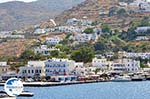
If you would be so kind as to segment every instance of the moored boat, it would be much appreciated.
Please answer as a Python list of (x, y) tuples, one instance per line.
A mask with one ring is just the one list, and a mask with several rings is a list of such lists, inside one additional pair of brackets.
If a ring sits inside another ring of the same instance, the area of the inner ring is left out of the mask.
[[(31, 97), (34, 96), (34, 93), (28, 91), (23, 91), (18, 97)], [(5, 91), (0, 91), (0, 94), (1, 94), (0, 99), (1, 99), (1, 96), (6, 97), (4, 99), (6, 98), (7, 99), (8, 98), (8, 99), (15, 99), (15, 97), (9, 97)], [(5, 94), (3, 95), (3, 94)], [(2, 98), (3, 99), (3, 98)]]
[(16, 99), (16, 97), (12, 97), (6, 96), (0, 96), (0, 99)]
[(30, 97), (34, 96), (34, 93), (28, 91), (24, 91), (18, 96), (21, 97)]
[(119, 76), (112, 78), (111, 81), (116, 82), (127, 82), (131, 81), (131, 80), (130, 76)]
[(0, 91), (0, 99), (16, 99), (16, 97), (11, 97), (7, 95), (5, 91)]
[(135, 75), (130, 79), (133, 81), (144, 81), (145, 80), (144, 77), (143, 77), (140, 75)]

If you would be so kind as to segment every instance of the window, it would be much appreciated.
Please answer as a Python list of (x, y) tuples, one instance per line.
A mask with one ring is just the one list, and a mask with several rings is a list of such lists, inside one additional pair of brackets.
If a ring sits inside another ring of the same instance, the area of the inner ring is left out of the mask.
[(24, 70), (24, 73), (26, 73), (26, 70)]
[(28, 70), (29, 75), (30, 74), (30, 70)]
[(41, 70), (39, 70), (39, 73), (41, 73)]
[(38, 73), (38, 70), (35, 70), (35, 73)]
[(32, 73), (34, 73), (34, 70), (32, 70)]

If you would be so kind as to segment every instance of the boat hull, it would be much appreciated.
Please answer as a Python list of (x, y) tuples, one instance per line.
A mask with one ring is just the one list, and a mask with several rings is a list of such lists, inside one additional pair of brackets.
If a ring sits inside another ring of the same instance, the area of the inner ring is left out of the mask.
[(143, 79), (132, 79), (132, 81), (143, 81)]
[(110, 80), (113, 82), (130, 82), (132, 80)]

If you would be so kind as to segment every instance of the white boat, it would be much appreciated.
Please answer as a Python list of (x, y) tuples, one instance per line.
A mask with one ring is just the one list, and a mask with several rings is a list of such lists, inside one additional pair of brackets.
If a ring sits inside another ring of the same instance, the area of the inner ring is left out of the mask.
[(0, 89), (0, 99), (16, 99), (16, 97), (11, 97), (7, 95), (5, 91), (1, 91)]
[(0, 99), (16, 99), (16, 97), (12, 97), (6, 96), (0, 96)]
[(147, 79), (143, 79), (145, 78), (140, 75), (135, 75), (130, 79), (133, 81), (143, 81)]
[(34, 96), (34, 93), (28, 91), (24, 91), (18, 96), (21, 97), (30, 97)]
[(112, 78), (111, 81), (116, 82), (127, 82), (131, 81), (131, 80), (130, 76), (119, 76)]
[[(0, 91), (0, 99), (16, 99), (16, 97), (9, 97), (5, 91)], [(34, 93), (28, 91), (24, 91), (17, 97), (33, 97), (34, 95)]]

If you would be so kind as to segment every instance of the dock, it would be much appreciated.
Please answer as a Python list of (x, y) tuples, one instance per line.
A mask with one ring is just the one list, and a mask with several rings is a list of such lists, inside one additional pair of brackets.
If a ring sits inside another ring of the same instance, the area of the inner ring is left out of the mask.
[[(92, 83), (105, 82), (107, 81), (93, 80), (87, 80), (85, 81), (77, 81), (63, 82), (23, 82), (23, 85), (27, 87), (42, 87), (55, 86), (59, 86), (68, 85), (81, 84)], [(0, 86), (4, 86), (4, 83), (0, 83)]]

